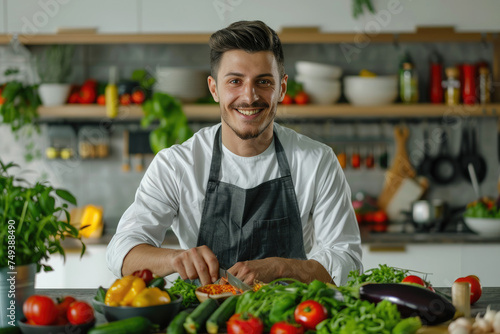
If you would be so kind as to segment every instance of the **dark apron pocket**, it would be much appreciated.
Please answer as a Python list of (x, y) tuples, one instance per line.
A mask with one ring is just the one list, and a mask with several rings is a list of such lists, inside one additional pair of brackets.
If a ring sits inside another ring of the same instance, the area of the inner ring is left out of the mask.
[[(242, 257), (248, 259), (258, 259), (275, 256), (280, 257), (289, 257), (291, 247), (293, 247), (293, 241), (291, 237), (292, 233), (290, 220), (286, 217), (278, 219), (256, 221), (252, 224), (250, 224), (252, 230), (243, 228), (244, 239), (250, 240), (249, 247), (245, 247), (244, 252), (240, 253), (240, 262)], [(239, 249), (243, 249), (241, 245)]]

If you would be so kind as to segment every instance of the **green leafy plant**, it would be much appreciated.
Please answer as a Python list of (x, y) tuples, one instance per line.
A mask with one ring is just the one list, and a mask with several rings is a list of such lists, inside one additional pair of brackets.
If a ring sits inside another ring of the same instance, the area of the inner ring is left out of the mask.
[[(35, 143), (31, 139), (34, 132), (39, 132), (39, 128), (36, 122), (39, 116), (38, 112), (38, 108), (41, 103), (38, 93), (38, 89), (37, 85), (33, 85), (25, 84), (17, 80), (11, 80), (0, 87), (0, 118), (1, 122), (9, 126), (14, 134), (17, 141), (22, 136), (28, 140), (26, 145), (25, 160), (30, 162), (33, 158), (41, 156), (41, 153), (35, 149)], [(18, 69), (7, 69), (4, 73), (7, 78), (14, 76), (19, 72)]]
[(371, 0), (352, 0), (352, 14), (354, 18), (356, 18), (364, 12), (366, 8), (372, 13), (375, 13), (375, 10)]
[[(22, 178), (9, 174), (10, 170), (19, 166), (12, 162), (5, 164), (0, 159), (0, 239), (4, 240), (0, 249), (0, 267), (25, 265), (35, 263), (37, 264), (37, 270), (52, 271), (51, 267), (41, 262), (48, 259), (51, 254), (60, 253), (65, 259), (65, 251), (60, 242), (67, 237), (79, 239), (82, 245), (81, 256), (85, 251), (85, 245), (78, 236), (78, 230), (70, 224), (70, 216), (68, 210), (68, 203), (76, 205), (76, 200), (72, 194), (66, 190), (53, 188), (48, 182), (38, 182), (33, 185)], [(15, 245), (14, 249), (8, 245)], [(60, 206), (58, 202), (63, 202)]]
[(50, 45), (37, 59), (37, 67), (40, 78), (43, 83), (66, 83), (73, 69), (74, 45)]
[(155, 92), (151, 98), (143, 103), (144, 116), (141, 121), (142, 127), (147, 128), (155, 121), (159, 122), (158, 126), (150, 134), (150, 145), (154, 153), (158, 153), (161, 149), (169, 147), (175, 144), (179, 144), (190, 138), (193, 133), (188, 124), (187, 118), (183, 111), (181, 102), (172, 96), (168, 94), (160, 92)]

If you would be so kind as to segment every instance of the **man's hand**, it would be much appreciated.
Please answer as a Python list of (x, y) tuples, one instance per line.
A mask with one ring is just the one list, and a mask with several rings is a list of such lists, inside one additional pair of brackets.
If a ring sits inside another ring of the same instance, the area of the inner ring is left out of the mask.
[(183, 250), (174, 255), (171, 260), (171, 265), (174, 271), (178, 273), (182, 279), (199, 279), (202, 285), (209, 284), (215, 282), (218, 278), (219, 263), (214, 253), (206, 246), (201, 246), (193, 248), (187, 250)]
[(255, 280), (267, 283), (279, 278), (294, 278), (304, 282), (308, 283), (316, 279), (326, 282), (330, 282), (331, 278), (329, 274), (323, 266), (318, 262), (314, 260), (304, 260), (288, 259), (276, 257), (240, 262), (237, 263), (229, 269), (229, 272), (247, 284), (253, 285)]

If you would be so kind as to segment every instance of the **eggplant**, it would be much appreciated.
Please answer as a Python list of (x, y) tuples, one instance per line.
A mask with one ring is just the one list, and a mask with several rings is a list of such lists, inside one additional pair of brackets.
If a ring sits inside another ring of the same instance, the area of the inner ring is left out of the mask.
[(453, 304), (447, 299), (436, 293), (424, 288), (408, 284), (390, 283), (368, 283), (360, 287), (359, 292), (360, 299), (369, 301), (373, 303), (377, 303), (385, 299), (396, 305), (403, 318), (415, 316), (420, 317), (423, 325), (435, 325), (449, 320), (453, 318), (456, 310)]

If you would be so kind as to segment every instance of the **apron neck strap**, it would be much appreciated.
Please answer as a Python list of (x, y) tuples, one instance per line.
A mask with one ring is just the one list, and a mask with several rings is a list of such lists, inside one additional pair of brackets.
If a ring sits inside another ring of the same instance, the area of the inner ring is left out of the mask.
[[(222, 151), (222, 147), (221, 128), (220, 126), (215, 135), (213, 149), (211, 165), (209, 176), (209, 180), (215, 182), (219, 181), (221, 165)], [(287, 158), (284, 150), (280, 142), (275, 130), (274, 129), (273, 134), (275, 145), (275, 149), (280, 173), (281, 177), (290, 176), (291, 174)]]

